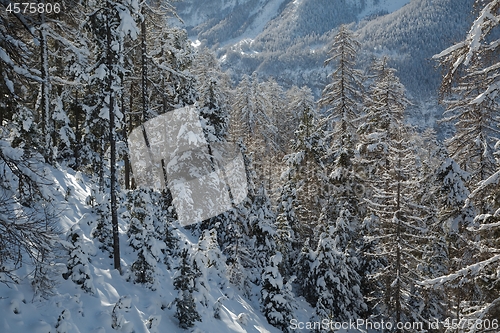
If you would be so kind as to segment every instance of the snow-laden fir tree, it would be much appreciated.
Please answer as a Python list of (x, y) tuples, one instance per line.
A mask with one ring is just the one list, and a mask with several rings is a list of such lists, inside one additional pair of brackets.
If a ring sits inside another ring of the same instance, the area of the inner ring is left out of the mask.
[(317, 248), (312, 254), (309, 273), (307, 277), (308, 285), (312, 287), (310, 299), (315, 307), (315, 317), (320, 321), (323, 319), (342, 322), (358, 318), (360, 313), (366, 309), (360, 287), (360, 278), (356, 270), (358, 262), (356, 258), (351, 256), (348, 251), (339, 251), (339, 245), (343, 241), (338, 235), (342, 233), (339, 229), (344, 228), (344, 222), (340, 216), (338, 222), (334, 225), (328, 225), (320, 235)]
[(155, 237), (164, 243), (166, 246), (161, 246), (163, 257), (163, 262), (169, 269), (172, 267), (174, 260), (178, 255), (179, 249), (179, 238), (176, 229), (175, 224), (177, 217), (172, 201), (172, 195), (168, 189), (164, 189), (161, 192), (155, 191), (150, 192), (152, 202), (155, 207), (154, 211), (157, 216), (154, 220)]
[(100, 248), (110, 253), (110, 258), (112, 257), (113, 245), (113, 233), (110, 215), (110, 201), (109, 194), (103, 193), (94, 183), (90, 189), (90, 194), (85, 201), (87, 205), (91, 206), (92, 211), (96, 216), (96, 223), (92, 231), (92, 236), (100, 242)]
[(225, 141), (228, 134), (229, 124), (229, 79), (222, 71), (214, 55), (207, 49), (201, 49), (195, 55), (195, 59), (192, 72), (197, 76), (198, 105), (203, 129), (208, 142), (218, 142)]
[(129, 220), (129, 227), (127, 233), (129, 238), (128, 243), (134, 250), (136, 257), (130, 268), (131, 278), (135, 283), (141, 283), (146, 285), (153, 290), (157, 289), (158, 283), (161, 283), (158, 279), (157, 265), (163, 261), (163, 254), (167, 245), (160, 239), (162, 235), (158, 233), (156, 226), (161, 222), (161, 217), (157, 203), (153, 201), (151, 195), (152, 191), (140, 188), (127, 193), (126, 205), (127, 211), (124, 217)]
[[(296, 138), (292, 144), (291, 149), (292, 152), (284, 157), (284, 161), (286, 165), (285, 169), (281, 177), (285, 183), (283, 187), (289, 187), (290, 191), (294, 191), (296, 197), (294, 211), (297, 219), (299, 223), (295, 225), (291, 224), (290, 226), (293, 230), (296, 243), (292, 243), (296, 252), (300, 250), (301, 243), (307, 238), (313, 239), (312, 233), (319, 216), (320, 205), (325, 183), (324, 166), (321, 158), (326, 154), (324, 132), (321, 130), (319, 117), (310, 93), (310, 89), (304, 88), (300, 100), (297, 100), (296, 110), (300, 118), (298, 128), (295, 134)], [(280, 201), (285, 201), (288, 199), (282, 197)]]
[(270, 324), (280, 329), (284, 332), (291, 332), (290, 322), (294, 317), (294, 311), (296, 310), (295, 297), (293, 293), (291, 284), (292, 280), (285, 282), (279, 270), (279, 267), (282, 260), (281, 253), (278, 252), (268, 258), (268, 263), (263, 271), (262, 276), (260, 302), (262, 311)]
[[(69, 252), (69, 259), (67, 265), (67, 272), (62, 275), (66, 279), (70, 279), (77, 284), (81, 286), (82, 289), (89, 293), (94, 294), (96, 291), (93, 283), (93, 279), (90, 270), (90, 257), (96, 254), (95, 248), (93, 246), (86, 237), (79, 224), (75, 224), (71, 229), (68, 235), (68, 240), (70, 245)], [(83, 219), (78, 223), (83, 223)]]
[(296, 257), (294, 254), (298, 252), (294, 250), (300, 248), (301, 245), (297, 238), (296, 232), (299, 232), (299, 222), (295, 212), (295, 208), (298, 207), (296, 193), (296, 184), (290, 175), (286, 175), (287, 178), (285, 184), (282, 186), (280, 195), (278, 198), (278, 202), (276, 222), (275, 242), (277, 251), (282, 253), (282, 261), (280, 265), (280, 270), (282, 274), (289, 276), (293, 274)]
[(217, 283), (222, 290), (228, 285), (227, 276), (227, 267), (225, 263), (225, 257), (222, 252), (219, 245), (217, 237), (217, 232), (214, 228), (209, 230), (204, 230), (198, 244), (198, 251), (204, 256), (206, 271), (207, 269), (207, 276), (211, 276), (212, 280), (215, 278)]
[(221, 251), (217, 240), (217, 233), (214, 228), (209, 230), (203, 230), (202, 234), (199, 240), (195, 251), (193, 254), (193, 269), (195, 273), (193, 297), (196, 303), (208, 308), (214, 309), (214, 317), (217, 317), (217, 306), (221, 304), (218, 302), (212, 303), (212, 298), (210, 294), (213, 287), (219, 288), (224, 291), (229, 285), (228, 274), (224, 256)]
[(179, 321), (179, 327), (186, 329), (192, 327), (196, 321), (201, 321), (201, 317), (197, 310), (195, 301), (193, 297), (193, 293), (195, 290), (195, 280), (197, 277), (197, 273), (193, 270), (192, 261), (188, 252), (185, 248), (180, 255), (181, 260), (177, 268), (176, 276), (173, 283), (176, 290), (179, 290), (178, 295), (174, 301), (176, 307), (176, 311), (174, 315)]

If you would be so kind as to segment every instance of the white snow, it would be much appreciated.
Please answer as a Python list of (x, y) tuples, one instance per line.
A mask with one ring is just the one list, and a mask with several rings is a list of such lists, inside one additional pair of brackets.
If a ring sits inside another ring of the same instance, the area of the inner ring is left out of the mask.
[[(126, 332), (183, 332), (174, 317), (175, 306), (167, 307), (178, 294), (173, 285), (174, 269), (168, 270), (163, 264), (158, 264), (158, 271), (162, 279), (157, 290), (153, 291), (142, 285), (128, 281), (130, 267), (136, 256), (132, 248), (128, 245), (126, 231), (128, 227), (121, 219), (119, 225), (123, 276), (114, 270), (108, 253), (103, 252), (91, 235), (91, 226), (97, 218), (85, 203), (90, 193), (85, 177), (69, 169), (62, 171), (47, 167), (47, 178), (53, 182), (53, 191), (61, 213), (60, 230), (64, 233), (78, 222), (84, 237), (86, 246), (90, 246), (90, 270), (92, 281), (96, 291), (94, 295), (85, 292), (70, 279), (66, 280), (61, 277), (66, 270), (67, 254), (60, 248), (60, 257), (54, 265), (55, 295), (44, 299), (35, 295), (27, 278), (17, 285), (0, 284), (0, 332), (32, 333), (37, 332), (47, 333), (52, 332), (84, 333), (93, 332), (105, 333)], [(208, 306), (196, 305), (203, 321), (196, 322), (192, 332), (245, 333), (279, 333), (280, 331), (269, 324), (259, 310), (258, 301), (245, 299), (239, 290), (227, 285), (223, 291), (218, 284), (220, 277), (213, 276), (209, 281)], [(197, 241), (188, 231), (180, 231), (179, 236), (187, 248), (194, 248)], [(220, 320), (213, 318), (212, 306), (221, 298)], [(300, 307), (309, 309), (303, 300)], [(30, 267), (25, 267), (26, 275), (30, 273)], [(66, 200), (63, 195), (71, 188)]]

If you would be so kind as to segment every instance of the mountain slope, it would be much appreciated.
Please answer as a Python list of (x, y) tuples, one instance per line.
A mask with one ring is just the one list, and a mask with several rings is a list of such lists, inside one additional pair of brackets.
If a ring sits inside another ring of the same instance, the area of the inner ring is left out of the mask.
[[(252, 34), (244, 34), (257, 18), (254, 14), (269, 7), (270, 1), (249, 1), (233, 2), (230, 7), (226, 1), (211, 1), (212, 8), (204, 11), (205, 6), (192, 12), (185, 5), (178, 14), (191, 24), (199, 23), (189, 29), (191, 36), (203, 45), (215, 50), (222, 62), (224, 68), (230, 71), (234, 80), (238, 82), (242, 75), (257, 71), (261, 77), (273, 76), (284, 87), (308, 85), (318, 97), (327, 81), (329, 69), (322, 67), (328, 48), (339, 24), (347, 24), (358, 33), (362, 48), (359, 54), (360, 68), (367, 68), (374, 57), (386, 55), (391, 58), (390, 65), (396, 68), (399, 76), (416, 104), (435, 99), (441, 76), (430, 57), (463, 38), (473, 18), (471, 14), (473, 0), (377, 0), (355, 1), (306, 0), (282, 1), (276, 13), (276, 7), (265, 15), (261, 11), (258, 17), (273, 18), (269, 21), (259, 23), (259, 29), (254, 29)], [(431, 111), (419, 110), (414, 112), (438, 112), (434, 104)], [(228, 29), (224, 34), (216, 31), (220, 28)], [(216, 16), (214, 7), (221, 9)], [(202, 13), (207, 20), (201, 22)], [(262, 32), (255, 34), (263, 27)], [(248, 10), (243, 12), (243, 6)]]

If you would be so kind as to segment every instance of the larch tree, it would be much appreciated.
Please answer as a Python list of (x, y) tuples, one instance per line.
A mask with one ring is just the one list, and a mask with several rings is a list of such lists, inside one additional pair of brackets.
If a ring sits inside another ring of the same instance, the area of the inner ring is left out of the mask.
[[(291, 152), (284, 157), (285, 169), (282, 175), (284, 186), (289, 188), (287, 192), (282, 194), (290, 195), (292, 190), (295, 198), (293, 202), (297, 205), (294, 209), (294, 214), (299, 222), (297, 225), (291, 224), (295, 239), (293, 245), (295, 251), (299, 251), (303, 242), (307, 238), (313, 239), (313, 231), (317, 223), (325, 181), (324, 168), (322, 158), (326, 151), (324, 132), (321, 127), (319, 114), (318, 114), (309, 89), (304, 87), (292, 104), (299, 118), (299, 125), (295, 133), (296, 137), (291, 145)], [(280, 202), (288, 201), (287, 197), (281, 197)]]
[[(323, 89), (322, 96), (318, 103), (320, 107), (326, 108), (326, 116), (324, 121), (328, 123), (326, 129), (332, 131), (331, 136), (332, 143), (335, 151), (344, 149), (353, 152), (357, 126), (355, 121), (360, 117), (361, 110), (362, 94), (363, 88), (361, 71), (355, 68), (356, 64), (356, 55), (359, 48), (360, 44), (355, 38), (354, 34), (345, 25), (341, 25), (329, 51), (329, 57), (325, 62), (325, 66), (331, 64), (335, 66), (333, 71), (330, 75), (331, 82)], [(335, 124), (335, 128), (331, 128)]]
[[(483, 181), (495, 172), (496, 164), (494, 153), (496, 143), (500, 134), (500, 119), (496, 113), (498, 108), (499, 76), (498, 62), (496, 55), (498, 48), (495, 43), (490, 43), (490, 38), (495, 35), (499, 28), (498, 24), (500, 4), (498, 1), (477, 1), (476, 5), (479, 10), (479, 16), (474, 22), (464, 41), (458, 43), (446, 49), (439, 54), (434, 56), (439, 62), (444, 71), (444, 75), (440, 91), (443, 102), (447, 108), (443, 122), (449, 122), (455, 126), (455, 133), (446, 143), (451, 156), (463, 169), (471, 174), (469, 185), (475, 186), (478, 182)], [(491, 212), (494, 198), (492, 193), (485, 193), (475, 197), (475, 206), (482, 214)]]
[(374, 64), (376, 74), (366, 105), (366, 114), (360, 127), (361, 140), (359, 146), (361, 166), (370, 190), (366, 198), (369, 212), (363, 224), (371, 225), (372, 233), (364, 235), (366, 242), (376, 244), (366, 256), (377, 262), (367, 266), (376, 267), (376, 271), (368, 273), (372, 280), (372, 295), (375, 304), (370, 304), (374, 308), (375, 314), (397, 322), (421, 319), (418, 309), (424, 303), (415, 285), (420, 277), (417, 267), (422, 250), (419, 245), (427, 231), (425, 220), (422, 216), (422, 208), (414, 197), (414, 188), (417, 181), (415, 167), (415, 154), (409, 141), (412, 129), (403, 123), (404, 110), (409, 103), (405, 97), (404, 88), (395, 75), (395, 70), (387, 66), (387, 59), (383, 58)]
[[(474, 244), (480, 248), (480, 255), (475, 257), (473, 262), (465, 263), (465, 267), (455, 267), (454, 271), (447, 275), (425, 281), (430, 285), (451, 285), (460, 286), (473, 284), (481, 289), (481, 296), (471, 301), (464, 301), (458, 304), (457, 315), (467, 319), (475, 319), (498, 318), (500, 299), (498, 295), (498, 289), (499, 233), (498, 225), (500, 213), (500, 204), (498, 186), (500, 178), (494, 152), (498, 150), (499, 124), (500, 119), (497, 114), (499, 88), (498, 35), (500, 18), (500, 0), (474, 2), (478, 14), (464, 40), (446, 49), (434, 57), (439, 60), (444, 70), (444, 75), (441, 87), (441, 93), (448, 107), (446, 112), (448, 116), (445, 120), (454, 123), (456, 130), (455, 134), (448, 142), (451, 155), (463, 169), (472, 175), (467, 184), (472, 191), (465, 203), (476, 207), (478, 213), (472, 225), (467, 230), (474, 233)], [(467, 331), (475, 331), (474, 327), (469, 327)]]

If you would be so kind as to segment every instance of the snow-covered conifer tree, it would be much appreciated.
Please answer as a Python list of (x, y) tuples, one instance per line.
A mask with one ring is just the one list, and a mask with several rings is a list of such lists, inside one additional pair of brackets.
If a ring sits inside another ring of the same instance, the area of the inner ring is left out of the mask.
[[(500, 134), (500, 120), (495, 111), (497, 107), (498, 82), (498, 59), (494, 55), (498, 50), (498, 46), (490, 44), (490, 36), (495, 36), (498, 25), (498, 11), (500, 7), (500, 1), (475, 1), (479, 11), (478, 17), (474, 22), (465, 39), (443, 51), (433, 58), (438, 59), (445, 72), (441, 87), (441, 94), (444, 102), (447, 107), (443, 121), (453, 124), (455, 128), (455, 134), (447, 140), (447, 145), (450, 155), (460, 166), (464, 170), (472, 174), (468, 184), (474, 186), (480, 181), (483, 181), (494, 173), (496, 164), (494, 155), (496, 143)], [(474, 202), (477, 209), (482, 213), (491, 213), (494, 194), (487, 191), (475, 197)]]
[(268, 259), (268, 264), (265, 268), (262, 274), (262, 277), (260, 301), (262, 310), (266, 318), (270, 324), (280, 329), (284, 332), (291, 332), (290, 322), (294, 317), (294, 311), (296, 308), (294, 297), (291, 286), (291, 281), (285, 282), (278, 268), (280, 265), (282, 258), (281, 254), (278, 252)]
[(225, 141), (228, 133), (229, 121), (229, 95), (228, 78), (222, 71), (219, 64), (213, 55), (206, 49), (202, 49), (196, 54), (193, 66), (193, 73), (197, 78), (198, 102), (203, 129), (208, 142), (216, 142)]
[(281, 253), (283, 257), (280, 268), (281, 272), (287, 276), (291, 275), (294, 270), (293, 268), (296, 258), (295, 254), (298, 252), (293, 249), (298, 249), (301, 245), (299, 242), (295, 233), (299, 231), (299, 222), (295, 213), (295, 208), (298, 207), (296, 193), (296, 184), (289, 174), (285, 183), (282, 187), (280, 196), (278, 199), (278, 206), (277, 211), (275, 241), (277, 251)]
[[(499, 174), (495, 153), (498, 148), (498, 139), (500, 132), (499, 118), (496, 113), (498, 103), (499, 79), (498, 73), (499, 63), (496, 55), (498, 51), (497, 34), (499, 26), (499, 18), (500, 0), (475, 2), (478, 15), (468, 32), (465, 39), (441, 52), (434, 57), (439, 60), (445, 71), (441, 88), (441, 93), (448, 107), (445, 120), (455, 125), (456, 133), (447, 142), (450, 154), (463, 170), (472, 175), (467, 184), (472, 191), (466, 201), (466, 205), (473, 206), (479, 211), (471, 227), (464, 229), (473, 233), (474, 243), (468, 242), (467, 251), (471, 250), (470, 245), (478, 246), (481, 250), (479, 254), (474, 256), (472, 262), (462, 254), (461, 266), (454, 268), (450, 274), (426, 281), (431, 285), (450, 285), (461, 288), (472, 285), (479, 289), (480, 295), (472, 299), (460, 299), (460, 292), (457, 298), (456, 318), (473, 319), (494, 318), (498, 317), (498, 304), (500, 300), (498, 296), (498, 261), (500, 257), (498, 250), (499, 194), (498, 190)], [(453, 227), (459, 227), (464, 217), (470, 214), (461, 213), (455, 215)], [(460, 183), (454, 183), (458, 191)], [(470, 326), (466, 331), (475, 331)], [(462, 237), (464, 233), (460, 232), (456, 235)]]
[(82, 289), (90, 293), (95, 293), (95, 288), (93, 284), (93, 279), (90, 270), (90, 260), (89, 256), (95, 255), (95, 250), (89, 242), (85, 240), (85, 236), (83, 232), (76, 223), (72, 228), (68, 236), (71, 247), (69, 250), (69, 259), (67, 265), (68, 271), (62, 275), (66, 279), (71, 278), (72, 281), (81, 286)]
[(256, 271), (261, 272), (264, 267), (266, 267), (268, 259), (269, 258), (276, 253), (275, 235), (276, 233), (275, 227), (276, 215), (273, 210), (271, 202), (263, 185), (261, 185), (255, 197), (249, 222), (250, 228), (250, 235), (252, 239), (253, 259)]
[(338, 245), (342, 240), (338, 237), (336, 229), (341, 228), (342, 221), (339, 221), (336, 226), (328, 226), (325, 231), (320, 234), (317, 249), (313, 252), (310, 265), (310, 271), (307, 278), (314, 289), (311, 292), (311, 299), (314, 303), (315, 307), (315, 317), (322, 319), (327, 319), (341, 321), (358, 318), (362, 310), (366, 310), (360, 288), (360, 278), (356, 270), (357, 266), (357, 260), (350, 257), (349, 253), (339, 251)]
[(153, 290), (157, 289), (158, 281), (157, 265), (162, 262), (163, 252), (166, 247), (166, 243), (159, 239), (161, 236), (157, 231), (155, 227), (158, 223), (159, 218), (156, 204), (151, 197), (151, 191), (143, 189), (137, 189), (127, 193), (127, 214), (130, 221), (129, 228), (127, 232), (130, 246), (135, 250), (137, 257), (131, 266), (131, 270), (132, 280), (137, 283), (141, 283), (145, 284)]
[[(363, 89), (361, 72), (355, 68), (356, 53), (360, 46), (354, 35), (345, 25), (341, 25), (329, 50), (329, 58), (325, 61), (325, 65), (335, 63), (335, 69), (330, 76), (332, 82), (325, 87), (322, 93), (322, 97), (319, 101), (319, 107), (327, 107), (326, 116), (324, 120), (327, 124), (327, 130), (333, 130), (332, 137), (332, 142), (334, 150), (353, 150), (356, 133), (356, 121), (360, 114), (361, 93)], [(331, 128), (334, 122), (336, 123), (335, 128)]]
[(307, 238), (312, 239), (314, 227), (319, 216), (320, 201), (323, 193), (325, 182), (324, 167), (321, 159), (326, 150), (324, 134), (319, 123), (319, 116), (314, 105), (311, 98), (310, 90), (303, 88), (304, 92), (296, 107), (299, 117), (299, 126), (295, 134), (296, 138), (291, 147), (292, 152), (284, 157), (286, 168), (282, 175), (284, 182), (284, 186), (289, 188), (295, 191), (296, 199), (295, 215), (300, 223), (296, 225), (290, 225), (294, 233), (297, 242), (293, 251), (299, 251), (302, 242)]
[(196, 278), (196, 274), (193, 270), (192, 266), (192, 262), (186, 248), (181, 253), (180, 257), (181, 259), (180, 266), (176, 268), (177, 272), (176, 276), (174, 279), (174, 288), (179, 291), (178, 295), (174, 302), (176, 306), (176, 312), (174, 316), (179, 320), (179, 327), (186, 329), (192, 327), (195, 321), (201, 321), (201, 317), (196, 308), (196, 304), (193, 295), (195, 288), (194, 282)]

